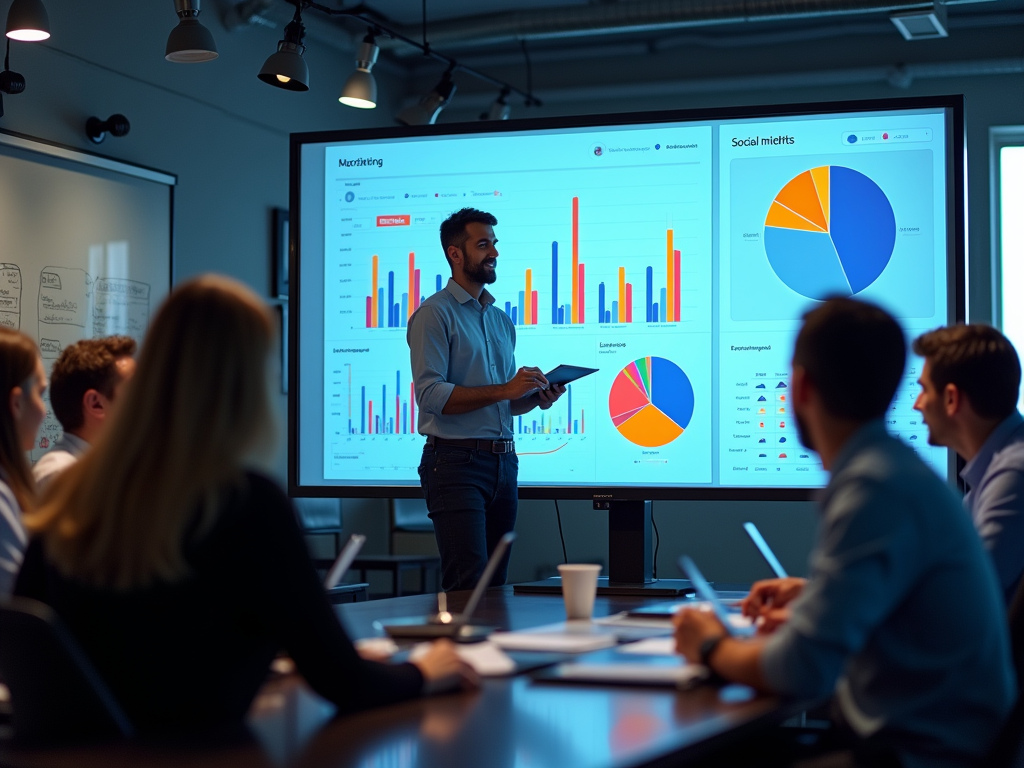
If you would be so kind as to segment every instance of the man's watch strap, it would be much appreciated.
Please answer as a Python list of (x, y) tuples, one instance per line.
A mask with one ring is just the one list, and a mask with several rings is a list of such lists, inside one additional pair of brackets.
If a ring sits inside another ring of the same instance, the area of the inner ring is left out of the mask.
[(711, 667), (711, 657), (720, 644), (728, 635), (723, 634), (705, 639), (700, 645), (699, 649), (700, 659), (700, 663), (710, 669)]

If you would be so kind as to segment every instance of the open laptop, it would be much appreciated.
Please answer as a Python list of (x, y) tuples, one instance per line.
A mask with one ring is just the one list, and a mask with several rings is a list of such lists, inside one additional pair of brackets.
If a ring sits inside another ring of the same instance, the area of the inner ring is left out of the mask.
[(679, 560), (679, 565), (692, 584), (699, 599), (709, 604), (712, 610), (730, 635), (734, 637), (750, 637), (756, 632), (756, 627), (752, 625), (746, 626), (738, 624), (734, 614), (730, 612), (721, 599), (708, 582), (694, 562), (689, 556), (683, 555)]
[[(389, 619), (383, 626), (384, 631), (394, 639), (431, 639), (444, 637), (463, 642), (483, 639), (498, 628), (487, 626), (475, 626), (470, 623), (479, 602), (490, 583), (497, 568), (515, 537), (514, 531), (503, 536), (489, 558), (481, 577), (461, 614), (451, 614), (440, 603), (438, 613), (428, 617), (413, 617), (409, 619)], [(439, 596), (439, 603), (446, 599), (442, 592)]]
[(325, 589), (330, 590), (336, 586), (347, 572), (366, 540), (366, 535), (353, 534), (344, 546), (329, 570), (324, 582)]
[(774, 553), (771, 549), (755, 524), (751, 522), (747, 522), (742, 525), (749, 536), (774, 573), (777, 578), (788, 578), (787, 573)]

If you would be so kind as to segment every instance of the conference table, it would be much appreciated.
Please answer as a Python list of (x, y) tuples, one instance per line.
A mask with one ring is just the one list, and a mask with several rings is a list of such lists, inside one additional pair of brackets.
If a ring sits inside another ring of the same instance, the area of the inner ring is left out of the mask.
[[(276, 768), (545, 768), (638, 768), (642, 766), (684, 765), (700, 759), (727, 742), (787, 719), (814, 703), (757, 695), (742, 686), (702, 686), (686, 691), (664, 688), (544, 682), (528, 674), (484, 679), (479, 690), (430, 697), (341, 718), (332, 718), (333, 707), (312, 693), (298, 677), (284, 675), (269, 680), (254, 703), (248, 721), (248, 731), (214, 743), (149, 746), (137, 744), (98, 745), (63, 749), (0, 749), (0, 763), (6, 766), (73, 766), (77, 768), (133, 766), (236, 766)], [(514, 631), (565, 621), (563, 603), (559, 596), (513, 595), (511, 586), (487, 591), (473, 620)], [(334, 607), (354, 639), (380, 635), (379, 622), (392, 618), (428, 614), (437, 607), (433, 594), (340, 605)], [(608, 616), (654, 600), (597, 597), (593, 616)], [(459, 611), (470, 593), (450, 593), (449, 610)]]

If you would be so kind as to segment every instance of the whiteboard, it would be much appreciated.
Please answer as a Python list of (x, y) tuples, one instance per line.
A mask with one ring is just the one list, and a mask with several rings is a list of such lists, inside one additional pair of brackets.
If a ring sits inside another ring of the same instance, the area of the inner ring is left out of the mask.
[[(132, 335), (140, 345), (155, 308), (171, 288), (172, 274), (174, 176), (39, 141), (18, 134), (0, 133), (0, 326), (22, 330), (37, 341), (48, 373), (63, 349), (81, 339), (116, 334)], [(63, 434), (47, 400), (47, 414), (30, 457), (36, 462)]]

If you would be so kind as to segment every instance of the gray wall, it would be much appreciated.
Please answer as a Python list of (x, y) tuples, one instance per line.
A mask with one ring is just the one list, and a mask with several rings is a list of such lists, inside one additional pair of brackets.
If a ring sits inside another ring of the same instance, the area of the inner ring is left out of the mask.
[[(253, 27), (228, 34), (219, 23), (216, 2), (204, 3), (204, 20), (216, 36), (221, 57), (204, 65), (173, 65), (162, 60), (166, 36), (176, 21), (170, 1), (109, 0), (101, 10), (79, 0), (47, 0), (54, 36), (47, 44), (13, 44), (12, 68), (27, 76), (27, 92), (6, 99), (1, 127), (178, 174), (176, 197), (176, 280), (210, 269), (233, 275), (270, 298), (270, 209), (288, 206), (288, 133), (299, 131), (387, 125), (402, 100), (432, 84), (436, 72), (420, 72), (407, 87), (401, 71), (384, 63), (378, 67), (383, 104), (378, 110), (362, 112), (341, 107), (335, 97), (352, 65), (351, 51), (308, 40), (312, 90), (305, 94), (289, 93), (261, 84), (254, 75), (281, 35), (279, 30)], [(538, 91), (556, 96), (530, 115), (543, 115), (963, 93), (968, 101), (971, 318), (990, 319), (989, 126), (1024, 124), (1024, 76), (1017, 74), (920, 79), (904, 90), (890, 85), (874, 70), (897, 65), (1019, 57), (1019, 27), (956, 31), (945, 42), (908, 44), (886, 29), (876, 35), (850, 34), (798, 44), (782, 44), (765, 37), (760, 44), (722, 50), (696, 41), (667, 51), (581, 59), (533, 63)], [(758, 523), (788, 569), (802, 573), (813, 535), (814, 514), (810, 504), (660, 503), (654, 505), (661, 536), (660, 575), (674, 576), (676, 555), (690, 551), (718, 581), (747, 581), (767, 575), (739, 527), (748, 518)], [(522, 504), (510, 579), (517, 581), (551, 575), (562, 555), (552, 503), (528, 501)], [(607, 562), (606, 517), (583, 502), (563, 502), (562, 518), (570, 560)], [(346, 500), (346, 528), (369, 533), (368, 551), (384, 552), (388, 545), (388, 506), (384, 500)], [(95, 147), (83, 135), (85, 118), (124, 112), (133, 123), (130, 135)], [(473, 83), (462, 83), (462, 92), (443, 119), (473, 119), (492, 94), (473, 94)], [(521, 61), (498, 57), (480, 64), (515, 83), (525, 82)], [(773, 88), (772, 72), (781, 83), (822, 70), (848, 74), (808, 87)], [(429, 535), (401, 541), (403, 547), (431, 548)], [(754, 75), (765, 77), (740, 90), (736, 80), (713, 80)], [(615, 100), (597, 96), (605, 85), (617, 88)], [(283, 438), (276, 465), (281, 478), (285, 472)], [(706, 83), (702, 91), (686, 85), (695, 78)]]

